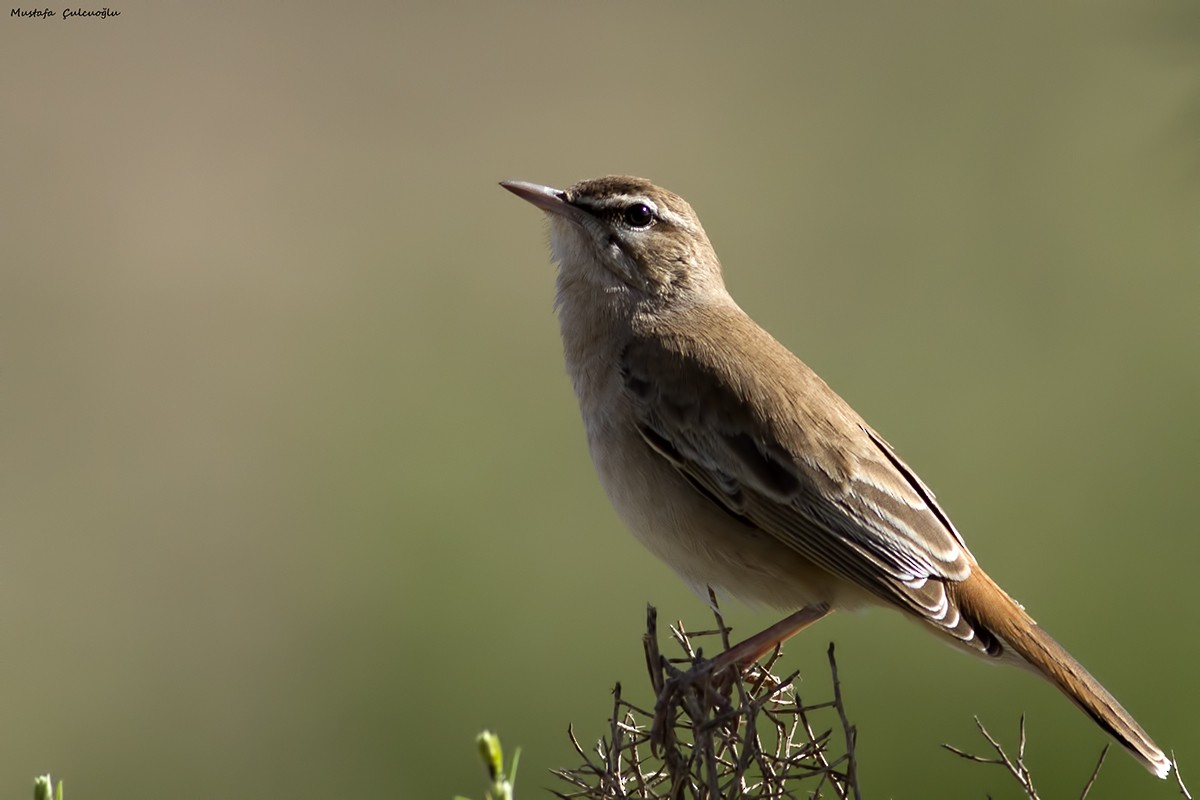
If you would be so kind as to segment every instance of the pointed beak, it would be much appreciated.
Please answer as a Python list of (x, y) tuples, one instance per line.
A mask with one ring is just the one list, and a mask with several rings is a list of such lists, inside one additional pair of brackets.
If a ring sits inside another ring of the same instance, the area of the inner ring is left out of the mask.
[(516, 195), (546, 212), (566, 219), (581, 224), (590, 216), (587, 212), (571, 204), (565, 191), (548, 186), (523, 181), (511, 180), (500, 181), (500, 185)]

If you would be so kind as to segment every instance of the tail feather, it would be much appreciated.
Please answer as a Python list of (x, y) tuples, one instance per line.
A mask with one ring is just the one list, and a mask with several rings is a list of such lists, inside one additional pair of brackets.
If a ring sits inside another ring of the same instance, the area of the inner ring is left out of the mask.
[(977, 626), (998, 639), (1038, 673), (1051, 682), (1158, 778), (1167, 778), (1172, 766), (1171, 761), (1134, 719), (1108, 691), (989, 577), (976, 566), (969, 579), (948, 586), (963, 615)]

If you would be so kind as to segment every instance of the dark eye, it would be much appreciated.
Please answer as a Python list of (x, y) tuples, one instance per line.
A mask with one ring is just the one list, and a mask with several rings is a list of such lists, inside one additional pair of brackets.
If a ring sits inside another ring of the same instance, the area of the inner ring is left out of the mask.
[(654, 214), (651, 208), (647, 205), (643, 203), (634, 203), (626, 208), (623, 213), (624, 221), (630, 226), (636, 228), (644, 228), (649, 226), (654, 220)]

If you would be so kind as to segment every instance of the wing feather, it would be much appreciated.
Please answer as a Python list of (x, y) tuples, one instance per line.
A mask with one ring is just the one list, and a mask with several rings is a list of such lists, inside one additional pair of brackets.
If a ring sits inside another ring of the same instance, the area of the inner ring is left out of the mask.
[(733, 314), (692, 339), (657, 333), (636, 338), (622, 351), (620, 367), (639, 431), (648, 444), (723, 510), (767, 532), (822, 567), (871, 591), (882, 600), (909, 609), (969, 646), (988, 649), (948, 597), (944, 582), (965, 580), (974, 560), (932, 493), (873, 430), (810, 369), (747, 318), (749, 326), (715, 341), (741, 318)]

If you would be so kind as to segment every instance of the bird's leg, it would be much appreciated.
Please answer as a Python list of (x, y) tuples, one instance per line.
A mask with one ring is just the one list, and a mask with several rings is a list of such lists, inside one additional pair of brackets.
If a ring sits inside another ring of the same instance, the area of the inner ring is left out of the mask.
[(657, 699), (651, 731), (651, 744), (657, 750), (660, 746), (669, 753), (667, 745), (673, 731), (673, 717), (686, 691), (700, 684), (702, 688), (709, 679), (731, 666), (737, 665), (739, 669), (751, 666), (778, 645), (829, 614), (832, 610), (829, 604), (822, 603), (805, 607), (762, 631), (730, 647), (712, 659), (702, 660), (687, 672), (678, 674), (666, 683)]
[(831, 613), (832, 609), (828, 604), (823, 603), (805, 607), (771, 626), (724, 651), (711, 660), (709, 670), (713, 672), (717, 672), (733, 664), (747, 666), (754, 663), (777, 646)]

